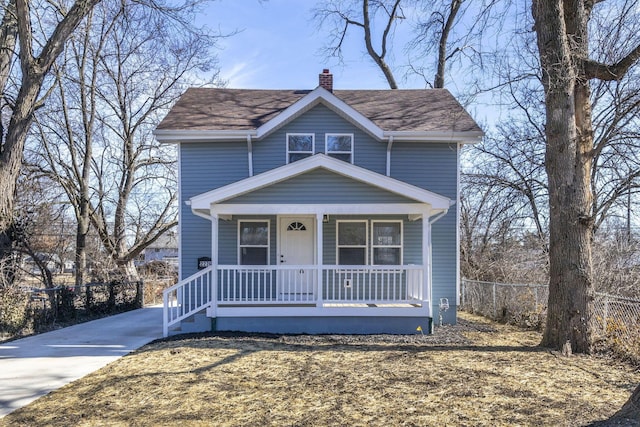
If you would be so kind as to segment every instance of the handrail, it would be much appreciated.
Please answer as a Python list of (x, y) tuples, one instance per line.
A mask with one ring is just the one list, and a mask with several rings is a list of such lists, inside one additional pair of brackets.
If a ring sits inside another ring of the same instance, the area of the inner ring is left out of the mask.
[(211, 303), (211, 283), (213, 267), (210, 266), (193, 275), (186, 278), (163, 291), (163, 336), (167, 338), (170, 327), (178, 323), (182, 320), (200, 311)]

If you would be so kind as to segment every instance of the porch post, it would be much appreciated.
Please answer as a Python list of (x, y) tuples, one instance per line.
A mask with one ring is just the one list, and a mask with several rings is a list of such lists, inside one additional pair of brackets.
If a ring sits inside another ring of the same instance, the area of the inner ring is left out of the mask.
[(323, 213), (316, 213), (316, 264), (317, 266), (316, 271), (317, 275), (316, 280), (317, 284), (316, 293), (317, 291), (316, 306), (319, 307), (323, 306), (323, 235)]
[[(432, 297), (431, 256), (431, 224), (429, 220), (429, 215), (425, 212), (422, 217), (422, 245), (423, 249), (422, 253), (423, 259), (423, 286), (422, 293), (423, 291), (422, 299), (423, 301), (428, 300), (432, 307), (433, 305)], [(431, 312), (431, 307), (429, 307), (429, 311)]]
[(218, 280), (217, 269), (219, 260), (218, 257), (218, 250), (219, 246), (218, 242), (219, 228), (219, 215), (211, 213), (211, 265), (210, 280), (211, 288), (210, 292), (211, 298), (211, 304), (207, 313), (209, 317), (216, 317), (217, 311), (217, 278)]

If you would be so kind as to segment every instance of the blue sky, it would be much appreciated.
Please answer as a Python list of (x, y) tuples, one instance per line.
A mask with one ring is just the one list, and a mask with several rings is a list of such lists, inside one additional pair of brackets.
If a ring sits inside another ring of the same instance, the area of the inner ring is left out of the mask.
[[(317, 86), (318, 74), (325, 68), (329, 68), (334, 75), (334, 88), (339, 89), (387, 89), (388, 85), (379, 70), (365, 53), (361, 31), (351, 30), (345, 54), (345, 64), (339, 64), (337, 59), (325, 59), (320, 52), (325, 39), (312, 18), (315, 2), (311, 0), (218, 0), (208, 5), (201, 18), (209, 27), (228, 33), (238, 30), (238, 34), (224, 40), (220, 44), (223, 49), (219, 54), (222, 78), (228, 81), (227, 87), (234, 88), (276, 89), (311, 89)], [(423, 88), (425, 84), (418, 81), (401, 83), (402, 88)]]

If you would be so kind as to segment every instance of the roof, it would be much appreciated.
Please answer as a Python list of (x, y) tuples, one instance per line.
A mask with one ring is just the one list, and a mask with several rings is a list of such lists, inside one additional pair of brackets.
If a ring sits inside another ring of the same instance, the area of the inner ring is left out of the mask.
[(218, 131), (245, 133), (258, 130), (298, 103), (306, 98), (314, 97), (331, 107), (336, 107), (351, 116), (341, 105), (345, 105), (356, 112), (383, 132), (454, 134), (470, 133), (476, 138), (482, 135), (482, 131), (473, 119), (450, 93), (447, 89), (403, 90), (336, 90), (330, 93), (319, 87), (312, 91), (306, 90), (266, 90), (211, 88), (190, 88), (181, 97), (155, 130), (157, 135), (173, 131)]

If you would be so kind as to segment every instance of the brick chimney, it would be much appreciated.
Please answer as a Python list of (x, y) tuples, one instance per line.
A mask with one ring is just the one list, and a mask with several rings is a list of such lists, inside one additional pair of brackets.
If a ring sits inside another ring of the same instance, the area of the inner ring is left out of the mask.
[(333, 92), (333, 76), (330, 72), (329, 69), (323, 69), (322, 73), (320, 74), (319, 75), (319, 86), (322, 87), (330, 92)]

